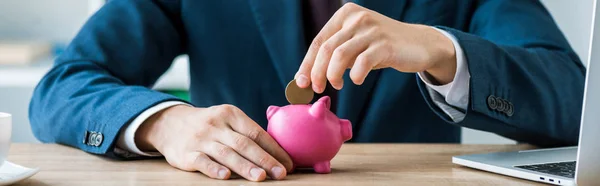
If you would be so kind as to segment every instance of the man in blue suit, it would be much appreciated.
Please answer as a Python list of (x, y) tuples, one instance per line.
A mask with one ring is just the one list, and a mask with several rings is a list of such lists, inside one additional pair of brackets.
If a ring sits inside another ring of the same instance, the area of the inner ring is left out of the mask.
[[(492, 132), (522, 142), (543, 146), (575, 145), (577, 141), (585, 69), (542, 4), (536, 0), (459, 0), (451, 1), (363, 0), (341, 5), (338, 1), (298, 0), (197, 1), (190, 0), (120, 0), (109, 2), (86, 23), (65, 52), (57, 59), (53, 68), (37, 86), (30, 107), (30, 118), (34, 133), (40, 141), (59, 143), (79, 148), (90, 153), (125, 159), (164, 156), (172, 166), (187, 171), (199, 171), (212, 178), (228, 179), (233, 171), (249, 180), (260, 181), (266, 178), (283, 179), (292, 166), (290, 158), (264, 130), (267, 124), (265, 110), (270, 105), (287, 105), (283, 89), (290, 80), (296, 79), (299, 87), (310, 87), (321, 96), (328, 95), (333, 98), (332, 109), (338, 116), (352, 120), (354, 135), (353, 142), (459, 142), (461, 126)], [(189, 54), (191, 81), (191, 103), (150, 89), (158, 78), (168, 69), (173, 59), (180, 54)]]

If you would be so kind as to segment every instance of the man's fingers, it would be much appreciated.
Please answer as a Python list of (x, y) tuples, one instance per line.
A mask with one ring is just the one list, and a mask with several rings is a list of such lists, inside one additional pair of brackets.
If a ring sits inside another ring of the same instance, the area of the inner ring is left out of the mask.
[[(325, 25), (315, 38), (311, 44), (298, 72), (295, 77), (297, 81), (297, 85), (303, 88), (307, 88), (312, 82), (312, 89), (318, 93), (322, 93), (325, 89), (328, 80), (335, 89), (341, 89), (343, 85), (342, 75), (346, 68), (345, 66), (352, 62), (345, 61), (333, 61), (331, 59), (339, 46), (350, 39), (355, 32), (360, 29), (360, 25), (362, 24), (366, 13), (356, 14), (366, 9), (353, 3), (347, 3), (339, 9)], [(347, 54), (353, 58), (359, 54), (353, 54), (342, 49), (338, 49), (337, 53)], [(335, 67), (332, 73), (328, 68)], [(347, 26), (343, 25), (350, 20)], [(357, 17), (356, 20), (349, 17)], [(358, 16), (353, 16), (355, 14)], [(336, 63), (341, 62), (341, 64)], [(341, 75), (339, 75), (341, 70)]]
[(236, 117), (236, 121), (231, 121), (230, 125), (234, 131), (247, 137), (252, 140), (284, 166), (286, 170), (290, 170), (293, 166), (292, 160), (289, 156), (273, 138), (255, 122), (242, 112), (243, 116)]
[(278, 162), (278, 161), (252, 140), (247, 137), (231, 130), (227, 130), (223, 132), (222, 136), (226, 136), (225, 138), (221, 138), (220, 141), (223, 144), (233, 148), (236, 152), (268, 172), (269, 176), (274, 179), (283, 179), (287, 174), (284, 166)]
[(201, 172), (209, 177), (217, 179), (227, 179), (230, 177), (231, 173), (229, 169), (218, 163), (209, 158), (206, 154), (202, 153), (199, 152), (194, 154), (195, 158), (194, 156), (193, 166), (197, 170)]
[[(311, 83), (310, 79), (308, 78), (310, 74), (310, 70), (312, 69), (317, 53), (318, 50), (314, 50), (314, 51), (309, 49), (300, 66), (298, 71), (295, 76), (296, 82), (299, 87), (303, 88), (307, 88)], [(312, 44), (311, 47), (313, 47)]]
[(355, 84), (360, 85), (362, 84), (370, 71), (373, 70), (373, 67), (385, 60), (385, 55), (378, 53), (378, 50), (374, 47), (370, 47), (367, 49), (356, 58), (356, 60), (351, 68), (350, 75), (350, 77)]
[[(297, 73), (296, 72), (295, 78), (298, 86), (302, 88), (307, 88), (312, 82), (310, 78), (312, 69), (320, 49), (327, 39), (337, 31), (337, 30), (328, 29), (326, 26), (321, 31), (313, 40), (308, 49), (307, 53), (304, 58)], [(331, 32), (331, 34), (328, 33)]]
[(368, 40), (368, 36), (363, 37), (354, 37), (342, 44), (336, 49), (334, 51), (330, 60), (328, 69), (326, 74), (327, 78), (334, 88), (338, 90), (342, 89), (343, 83), (343, 75), (346, 69), (351, 68), (355, 60), (359, 54), (363, 52), (367, 48), (369, 44)]
[[(352, 38), (353, 32), (346, 29), (342, 29), (327, 40), (320, 48), (315, 61), (313, 67), (311, 71), (311, 82), (313, 82), (313, 90), (318, 93), (322, 93), (325, 89), (327, 81), (327, 73), (331, 58), (334, 52), (342, 52), (338, 51), (338, 47), (347, 41)], [(332, 85), (339, 85), (341, 82), (341, 78), (333, 80)]]
[(261, 181), (265, 180), (266, 176), (266, 172), (261, 168), (253, 163), (247, 160), (236, 152), (233, 148), (227, 146), (217, 142), (211, 144), (204, 147), (203, 151), (208, 155), (220, 163), (230, 168), (230, 169), (248, 180), (255, 181)]
[[(305, 56), (299, 69), (295, 76), (296, 81), (298, 86), (302, 88), (308, 87), (312, 82), (310, 78), (312, 69), (320, 49), (326, 41), (340, 30), (341, 30), (344, 16), (347, 14), (347, 11), (337, 11), (327, 23), (323, 27), (319, 33), (318, 33), (312, 41)], [(304, 79), (308, 79), (305, 81)]]

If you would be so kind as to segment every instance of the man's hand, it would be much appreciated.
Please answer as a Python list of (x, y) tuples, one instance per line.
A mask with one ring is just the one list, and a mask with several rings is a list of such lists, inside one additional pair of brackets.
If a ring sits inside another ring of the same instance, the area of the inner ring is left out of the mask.
[(439, 84), (447, 84), (453, 80), (456, 69), (456, 60), (454, 47), (452, 41), (438, 31), (428, 26), (403, 23), (390, 18), (352, 3), (347, 3), (338, 10), (314, 39), (295, 77), (299, 87), (306, 88), (311, 84), (314, 91), (320, 94), (325, 90), (327, 79), (335, 89), (341, 89), (343, 85), (343, 74), (347, 68), (351, 68), (350, 77), (355, 84), (359, 85), (363, 83), (370, 70), (390, 67), (402, 72), (420, 72), (424, 71), (436, 79)]
[(187, 171), (199, 171), (212, 178), (223, 179), (228, 179), (232, 171), (249, 180), (256, 181), (265, 180), (267, 172), (272, 179), (283, 179), (292, 167), (291, 159), (272, 137), (238, 108), (230, 105), (223, 105), (206, 108), (195, 108), (181, 105), (169, 108), (154, 115), (142, 124), (136, 135), (136, 143), (141, 150), (148, 151), (157, 150), (164, 155), (169, 164), (177, 168)]

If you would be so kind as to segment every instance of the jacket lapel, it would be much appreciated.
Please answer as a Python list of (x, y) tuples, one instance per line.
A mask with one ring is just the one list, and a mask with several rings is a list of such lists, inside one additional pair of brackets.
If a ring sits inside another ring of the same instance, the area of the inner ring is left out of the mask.
[(259, 29), (265, 42), (274, 66), (280, 79), (280, 82), (284, 88), (287, 83), (293, 79), (295, 74), (299, 67), (306, 51), (304, 39), (301, 5), (299, 0), (249, 0), (250, 5)]

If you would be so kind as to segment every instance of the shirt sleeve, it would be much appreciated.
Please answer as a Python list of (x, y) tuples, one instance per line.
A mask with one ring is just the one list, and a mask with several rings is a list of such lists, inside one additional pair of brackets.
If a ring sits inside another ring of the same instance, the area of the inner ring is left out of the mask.
[(121, 152), (120, 154), (131, 154), (129, 156), (136, 156), (134, 155), (143, 156), (148, 156), (152, 157), (161, 156), (161, 154), (157, 152), (144, 152), (139, 149), (135, 143), (135, 135), (137, 130), (145, 120), (146, 120), (151, 116), (158, 112), (173, 106), (180, 105), (189, 105), (183, 102), (177, 101), (167, 101), (156, 105), (148, 109), (143, 112), (132, 121), (121, 133), (118, 138), (117, 145), (120, 150), (114, 152)]
[(431, 80), (432, 77), (425, 72), (419, 72), (418, 75), (423, 82), (427, 85), (427, 89), (434, 103), (455, 122), (459, 122), (464, 119), (466, 110), (469, 102), (469, 91), (470, 75), (467, 62), (464, 56), (464, 53), (460, 45), (455, 37), (446, 31), (433, 27), (435, 29), (440, 32), (451, 40), (455, 48), (457, 66), (456, 73), (452, 82), (444, 85), (434, 85)]

